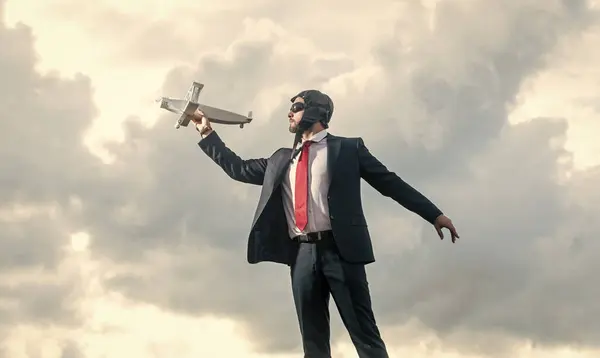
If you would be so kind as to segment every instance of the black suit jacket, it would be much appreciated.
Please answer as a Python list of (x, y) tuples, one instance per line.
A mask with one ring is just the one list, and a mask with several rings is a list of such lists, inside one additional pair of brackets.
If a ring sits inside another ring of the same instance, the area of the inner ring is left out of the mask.
[[(424, 196), (388, 169), (369, 152), (361, 138), (346, 138), (328, 134), (327, 138), (328, 168), (331, 180), (328, 196), (330, 218), (335, 240), (342, 258), (349, 262), (367, 264), (375, 261), (371, 240), (362, 206), (361, 193), (361, 178), (383, 195), (391, 198), (406, 208), (432, 224), (442, 212)], [(282, 183), (290, 163), (291, 148), (281, 148), (274, 152), (270, 158), (243, 160), (225, 145), (216, 132), (214, 131), (198, 143), (199, 147), (234, 180), (255, 185), (263, 185), (248, 239), (247, 258), (249, 263), (268, 261), (291, 265), (296, 255), (298, 244), (290, 240), (283, 204)]]

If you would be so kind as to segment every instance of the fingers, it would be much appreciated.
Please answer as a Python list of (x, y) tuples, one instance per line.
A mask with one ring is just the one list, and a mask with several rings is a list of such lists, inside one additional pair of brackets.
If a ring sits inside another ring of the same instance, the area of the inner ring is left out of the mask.
[(452, 237), (452, 242), (455, 243), (456, 241), (456, 239), (460, 238), (455, 227), (452, 225), (450, 225), (448, 229), (450, 230)]
[(441, 240), (445, 239), (444, 238), (444, 235), (440, 226), (436, 225), (435, 228)]
[(455, 243), (457, 239), (461, 238), (460, 237), (457, 232), (456, 228), (451, 224), (447, 224), (449, 225), (434, 225), (435, 228), (441, 240), (445, 239), (444, 238), (443, 230), (441, 229), (446, 228), (450, 231), (452, 244), (453, 243)]
[(210, 124), (210, 122), (203, 112), (198, 109), (197, 109), (191, 117), (191, 121), (195, 124), (195, 128), (200, 134), (204, 136), (212, 130)]
[(191, 117), (192, 122), (193, 122), (196, 124), (204, 124), (208, 123), (208, 122), (203, 112), (198, 109), (196, 109), (196, 110), (192, 116)]

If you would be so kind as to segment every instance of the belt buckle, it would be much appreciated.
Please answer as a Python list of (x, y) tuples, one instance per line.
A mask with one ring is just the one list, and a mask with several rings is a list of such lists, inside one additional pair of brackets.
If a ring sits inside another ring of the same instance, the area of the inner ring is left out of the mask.
[(303, 234), (298, 236), (298, 239), (302, 242), (311, 242), (313, 243), (321, 241), (325, 239), (326, 237), (327, 232), (320, 231), (318, 232), (314, 232)]
[(309, 243), (313, 242), (313, 237), (308, 233), (304, 233), (306, 234), (301, 234), (297, 236), (297, 240), (301, 243)]

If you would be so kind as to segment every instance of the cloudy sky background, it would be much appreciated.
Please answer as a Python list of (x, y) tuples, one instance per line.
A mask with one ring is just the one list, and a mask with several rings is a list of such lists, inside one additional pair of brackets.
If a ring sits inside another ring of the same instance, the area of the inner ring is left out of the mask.
[[(173, 129), (174, 117), (158, 109), (154, 101), (159, 95), (182, 96), (194, 79), (207, 85), (200, 97), (208, 103), (243, 113), (253, 109), (256, 120), (245, 128), (215, 127), (227, 144), (244, 158), (268, 156), (277, 148), (291, 145), (286, 118), (289, 97), (304, 88), (320, 88), (331, 95), (337, 107), (330, 131), (339, 135), (362, 136), (370, 150), (393, 170), (432, 199), (454, 220), (462, 237), (459, 245), (439, 241), (430, 225), (364, 185), (365, 208), (378, 259), (368, 270), (376, 314), (392, 357), (471, 358), (479, 357), (584, 358), (600, 356), (600, 292), (596, 273), (600, 272), (597, 209), (600, 205), (600, 68), (600, 2), (589, 0), (379, 0), (371, 5), (341, 1), (290, 3), (274, 1), (151, 0), (147, 1), (0, 0), (0, 354), (1, 358), (204, 357), (286, 358), (299, 356), (299, 335), (289, 285), (289, 274), (284, 266), (246, 264), (246, 238), (260, 189), (231, 181), (197, 147), (198, 136), (191, 128)], [(332, 304), (336, 357), (356, 357)]]

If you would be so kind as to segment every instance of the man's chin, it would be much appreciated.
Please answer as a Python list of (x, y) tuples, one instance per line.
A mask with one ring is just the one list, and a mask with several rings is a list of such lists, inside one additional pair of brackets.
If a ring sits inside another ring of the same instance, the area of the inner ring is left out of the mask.
[(294, 124), (290, 124), (289, 128), (288, 128), (290, 133), (296, 133), (298, 129), (298, 126)]

